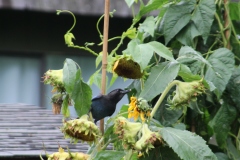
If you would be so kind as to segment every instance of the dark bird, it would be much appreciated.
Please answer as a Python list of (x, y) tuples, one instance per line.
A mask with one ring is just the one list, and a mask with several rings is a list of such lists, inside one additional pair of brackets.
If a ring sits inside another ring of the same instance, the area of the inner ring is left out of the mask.
[(117, 103), (119, 102), (126, 93), (130, 92), (130, 90), (114, 89), (116, 90), (113, 90), (109, 93), (106, 95), (101, 95), (97, 96), (92, 99), (92, 103), (91, 105), (90, 112), (92, 113), (92, 117), (96, 120), (94, 120), (95, 123), (101, 119), (102, 119), (108, 116), (111, 116), (115, 111)]

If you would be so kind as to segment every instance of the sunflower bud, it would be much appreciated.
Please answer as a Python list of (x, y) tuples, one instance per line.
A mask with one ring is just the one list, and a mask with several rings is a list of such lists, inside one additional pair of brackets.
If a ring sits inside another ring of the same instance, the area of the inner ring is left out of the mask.
[(65, 138), (69, 138), (76, 142), (79, 140), (85, 141), (90, 143), (96, 140), (97, 136), (101, 135), (100, 134), (100, 132), (98, 128), (93, 122), (88, 120), (89, 116), (88, 115), (84, 115), (78, 119), (70, 120), (66, 122), (65, 121), (63, 126), (61, 129), (65, 136)]
[(169, 108), (175, 109), (173, 108), (178, 108), (182, 107), (187, 106), (190, 101), (195, 101), (197, 100), (197, 96), (200, 95), (205, 92), (205, 87), (202, 82), (204, 80), (202, 79), (198, 81), (186, 82), (184, 82), (178, 81), (177, 85), (176, 90), (172, 99), (168, 98), (168, 103), (172, 106)]
[(125, 58), (121, 58), (116, 61), (115, 62), (113, 66), (113, 72), (117, 74), (119, 76), (126, 78), (134, 79), (138, 79), (142, 77), (144, 75), (141, 72), (141, 70), (140, 65), (136, 62), (133, 61), (133, 60)]
[(147, 124), (143, 124), (143, 126), (141, 130), (142, 135), (140, 139), (135, 143), (134, 148), (139, 151), (146, 152), (147, 152), (151, 149), (154, 148), (155, 143), (156, 144), (159, 144), (161, 141), (161, 137), (159, 133), (157, 132), (153, 132), (149, 129)]
[[(64, 152), (64, 149), (60, 147), (59, 150), (59, 152), (56, 152), (50, 155), (47, 155), (48, 160), (87, 160), (90, 156), (87, 154), (86, 154), (79, 152), (74, 153), (68, 152)], [(40, 155), (41, 159), (43, 158)]]
[(59, 150), (59, 152), (56, 152), (50, 155), (47, 155), (48, 159), (49, 160), (66, 160), (71, 158), (70, 154), (66, 152), (64, 152), (64, 149), (60, 147)]
[(137, 134), (141, 128), (142, 126), (142, 124), (137, 122), (129, 122), (126, 118), (122, 117), (118, 117), (115, 121), (114, 129), (116, 134), (120, 137), (119, 138), (123, 140), (123, 143), (125, 147), (132, 146), (136, 141)]
[(90, 155), (78, 152), (74, 153), (71, 153), (72, 157), (73, 157), (72, 160), (89, 160), (87, 159), (91, 156)]
[(44, 74), (43, 79), (44, 84), (49, 84), (53, 86), (53, 88), (52, 92), (59, 91), (57, 92), (61, 92), (65, 91), (65, 89), (63, 83), (63, 69), (59, 69), (61, 70), (49, 70)]

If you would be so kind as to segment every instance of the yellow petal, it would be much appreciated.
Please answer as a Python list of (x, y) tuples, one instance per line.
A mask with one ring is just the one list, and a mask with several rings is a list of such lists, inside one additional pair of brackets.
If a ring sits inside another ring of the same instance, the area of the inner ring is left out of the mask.
[(145, 116), (144, 112), (141, 112), (140, 115), (142, 121), (144, 122), (145, 120)]

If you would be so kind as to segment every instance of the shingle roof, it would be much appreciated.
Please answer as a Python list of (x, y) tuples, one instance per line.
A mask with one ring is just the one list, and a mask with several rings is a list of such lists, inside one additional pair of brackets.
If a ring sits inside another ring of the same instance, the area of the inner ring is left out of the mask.
[(62, 115), (53, 115), (52, 111), (41, 108), (36, 106), (23, 104), (0, 104), (0, 160), (2, 156), (3, 157), (39, 156), (40, 154), (45, 155), (43, 147), (43, 142), (47, 153), (52, 153), (58, 151), (58, 144), (63, 148), (67, 150), (67, 145), (71, 152), (86, 152), (88, 148), (88, 145), (84, 143), (71, 144), (69, 139), (65, 139), (62, 133), (59, 129), (62, 124)]

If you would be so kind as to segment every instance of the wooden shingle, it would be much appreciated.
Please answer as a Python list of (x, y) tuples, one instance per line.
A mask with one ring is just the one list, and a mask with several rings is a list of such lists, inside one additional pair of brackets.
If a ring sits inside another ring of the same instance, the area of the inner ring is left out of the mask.
[(21, 104), (0, 104), (0, 160), (2, 156), (3, 157), (39, 157), (40, 154), (45, 155), (43, 143), (48, 154), (49, 153), (58, 152), (58, 144), (66, 150), (69, 148), (71, 152), (81, 152), (86, 153), (89, 146), (80, 142), (76, 144), (72, 144), (69, 139), (64, 139), (64, 135), (59, 129), (62, 125), (62, 115), (53, 115), (52, 111), (35, 106), (31, 105)]

